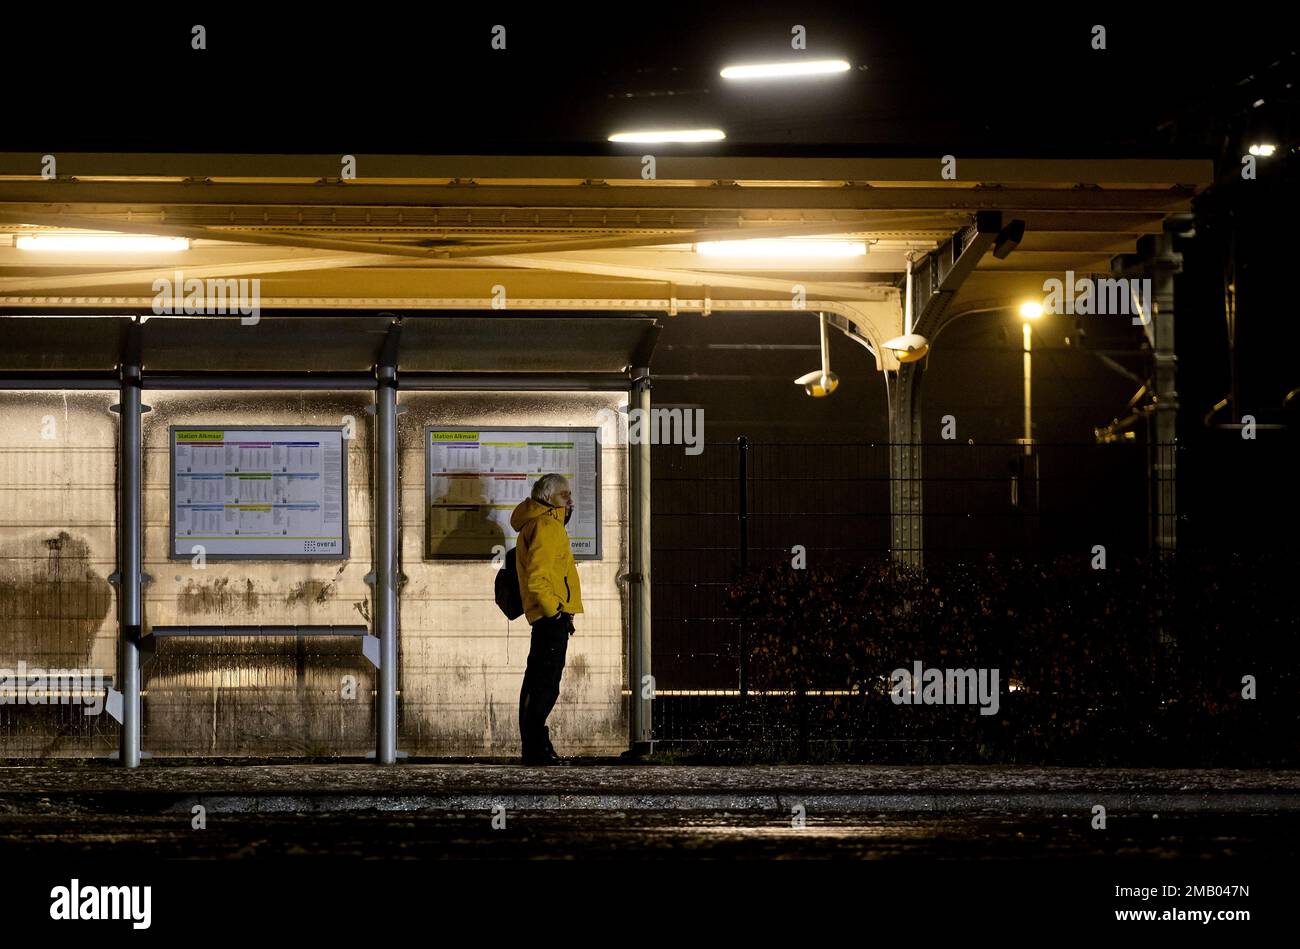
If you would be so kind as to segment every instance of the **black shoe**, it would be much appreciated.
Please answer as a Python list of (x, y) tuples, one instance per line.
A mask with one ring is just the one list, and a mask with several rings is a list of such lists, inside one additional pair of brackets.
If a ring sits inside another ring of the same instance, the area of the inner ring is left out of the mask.
[(525, 753), (521, 756), (521, 765), (526, 766), (539, 766), (568, 765), (569, 761), (561, 757), (551, 749), (543, 749), (539, 751), (532, 751)]
[(543, 745), (546, 753), (551, 759), (550, 763), (560, 765), (569, 765), (572, 763), (571, 759), (561, 756), (552, 745), (549, 736), (549, 728), (545, 728), (543, 734)]

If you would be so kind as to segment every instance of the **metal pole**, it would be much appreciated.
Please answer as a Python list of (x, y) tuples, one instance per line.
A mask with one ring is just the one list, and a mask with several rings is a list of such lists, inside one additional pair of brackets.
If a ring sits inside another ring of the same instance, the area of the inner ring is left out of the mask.
[(398, 597), (398, 511), (396, 407), (396, 372), (392, 366), (380, 366), (377, 371), (379, 383), (376, 392), (376, 458), (374, 534), (375, 564), (374, 579), (375, 627), (380, 640), (380, 661), (378, 673), (376, 763), (393, 765), (397, 759), (397, 708), (396, 699), (397, 677)]
[(894, 562), (917, 568), (923, 567), (922, 492), (922, 458), (920, 406), (921, 363), (901, 364), (892, 375), (885, 373), (889, 407), (891, 550), (891, 558)]
[[(649, 439), (643, 438), (629, 444), (629, 504), (631, 597), (629, 665), (631, 696), (629, 715), (631, 749), (634, 755), (652, 750), (652, 704), (653, 694), (651, 660), (651, 584), (650, 492), (651, 474)], [(650, 378), (648, 366), (633, 369), (633, 382), (629, 396), (630, 408), (640, 409), (642, 419), (650, 419)]]
[(151, 628), (150, 635), (154, 637), (256, 636), (267, 637), (360, 637), (370, 635), (369, 627), (362, 625), (217, 625), (157, 626)]
[[(738, 439), (739, 460), (738, 473), (738, 486), (739, 565), (742, 578), (747, 570), (748, 562), (748, 463), (748, 438), (742, 434)], [(739, 690), (742, 698), (747, 697), (748, 681), (747, 644), (745, 637), (745, 625), (743, 621), (739, 624)]]
[(141, 678), (140, 641), (142, 633), (141, 426), (142, 405), (139, 366), (131, 365), (122, 368), (118, 409), (119, 418), (118, 474), (118, 609), (119, 631), (118, 676), (123, 697), (122, 722), (119, 734), (119, 761), (122, 766), (132, 768), (139, 767), (141, 755)]
[(1032, 549), (1037, 542), (1037, 522), (1039, 499), (1038, 458), (1034, 451), (1032, 423), (1032, 340), (1031, 325), (1027, 317), (1022, 324), (1023, 350), (1023, 397), (1024, 405), (1023, 468), (1022, 475), (1024, 542), (1026, 550)]
[(819, 335), (821, 366), (821, 385), (828, 388), (828, 379), (830, 374), (828, 329), (826, 316), (825, 312), (819, 312)]
[(747, 495), (748, 483), (748, 450), (749, 444), (746, 436), (742, 435), (738, 437), (739, 454), (738, 489), (739, 562), (742, 574), (747, 568), (748, 564), (748, 499)]
[[(1176, 384), (1175, 313), (1175, 276), (1181, 271), (1182, 255), (1175, 249), (1173, 232), (1181, 225), (1175, 221), (1166, 223), (1166, 232), (1159, 235), (1149, 235), (1139, 247), (1146, 251), (1146, 269), (1152, 284), (1153, 314), (1147, 314), (1152, 323), (1155, 394), (1154, 421), (1156, 449), (1155, 481), (1156, 493), (1156, 546), (1160, 555), (1173, 555), (1177, 544), (1177, 512), (1176, 467), (1178, 396)], [(1239, 417), (1239, 407), (1234, 403), (1234, 417)]]
[(1025, 321), (1023, 325), (1023, 369), (1024, 435), (1023, 439), (1024, 453), (1028, 457), (1032, 452), (1032, 383), (1031, 342), (1031, 330), (1029, 322)]
[(1237, 293), (1237, 234), (1235, 218), (1229, 217), (1227, 272), (1225, 278), (1225, 317), (1226, 315), (1230, 387), (1231, 421), (1239, 424), (1241, 414), (1238, 378), (1236, 301)]
[(200, 372), (188, 374), (147, 374), (142, 381), (145, 389), (210, 390), (370, 390), (376, 387), (374, 375), (317, 373), (308, 374), (270, 373), (261, 374), (247, 373)]
[[(1136, 254), (1117, 257), (1112, 262), (1112, 271), (1149, 281), (1142, 294), (1149, 288), (1150, 296), (1145, 307), (1136, 304), (1137, 292), (1131, 292), (1153, 355), (1153, 406), (1150, 411), (1148, 432), (1151, 490), (1151, 519), (1155, 551), (1162, 556), (1173, 555), (1177, 545), (1177, 422), (1178, 418), (1177, 361), (1175, 342), (1175, 276), (1181, 272), (1183, 258), (1176, 244), (1176, 235), (1194, 236), (1191, 217), (1186, 215), (1175, 215), (1163, 221), (1163, 233), (1145, 235), (1138, 242)], [(1234, 404), (1234, 419), (1239, 410)]]
[(92, 376), (56, 376), (34, 373), (29, 375), (22, 374), (0, 378), (0, 390), (119, 390), (121, 385), (119, 376), (106, 377)]
[[(886, 381), (889, 410), (891, 531), (891, 558), (896, 562), (918, 567), (922, 564), (922, 538), (921, 511), (922, 505), (919, 389), (922, 366), (914, 364), (899, 364), (891, 382), (886, 372)], [(908, 255), (903, 316), (904, 333), (911, 334), (915, 328), (913, 259)]]
[(628, 380), (626, 373), (601, 372), (593, 373), (509, 373), (483, 374), (463, 372), (427, 372), (408, 370), (401, 373), (400, 388), (404, 391), (462, 391), (466, 390), (501, 391), (628, 391)]
[[(547, 373), (524, 373), (508, 374), (426, 373), (404, 372), (399, 385), (403, 391), (627, 391), (626, 373), (553, 374)], [(346, 373), (239, 373), (200, 372), (185, 374), (149, 373), (143, 376), (143, 389), (186, 390), (373, 390), (377, 384), (373, 375)], [(74, 390), (119, 389), (120, 381), (116, 375), (55, 375), (33, 372), (0, 377), (0, 390)]]

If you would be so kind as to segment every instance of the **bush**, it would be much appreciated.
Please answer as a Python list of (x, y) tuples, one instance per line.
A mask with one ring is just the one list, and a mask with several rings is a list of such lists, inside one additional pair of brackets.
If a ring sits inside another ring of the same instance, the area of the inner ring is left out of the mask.
[[(1178, 560), (1131, 559), (1094, 571), (1086, 558), (1061, 557), (1039, 562), (992, 557), (919, 571), (886, 564), (800, 571), (781, 565), (751, 572), (728, 590), (727, 605), (740, 621), (749, 688), (770, 698), (750, 705), (794, 724), (801, 757), (811, 740), (848, 741), (847, 757), (880, 757), (884, 744), (906, 749), (906, 759), (924, 757), (917, 745), (952, 747), (944, 758), (1109, 764), (1290, 764), (1297, 757), (1297, 622), (1287, 594), (1296, 574), (1293, 561), (1181, 555)], [(999, 670), (999, 713), (986, 717), (973, 705), (895, 705), (888, 693), (892, 669), (911, 669), (917, 659), (926, 667)], [(1254, 675), (1259, 698), (1242, 698), (1242, 679)]]

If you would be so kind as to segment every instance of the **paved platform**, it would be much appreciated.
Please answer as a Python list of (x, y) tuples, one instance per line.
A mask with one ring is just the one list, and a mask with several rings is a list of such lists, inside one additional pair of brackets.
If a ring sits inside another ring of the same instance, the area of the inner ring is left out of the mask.
[(710, 811), (788, 814), (797, 804), (816, 814), (1052, 814), (1104, 805), (1110, 813), (1199, 814), (1300, 813), (1300, 770), (1255, 770), (1092, 769), (990, 766), (767, 766), (601, 765), (536, 768), (491, 764), (305, 765), (253, 764), (177, 766), (148, 762), (134, 771), (101, 764), (0, 766), (0, 814), (116, 813), (159, 814), (186, 812), (199, 802), (211, 813), (376, 812), (423, 812), (475, 810), (501, 804), (514, 811)]

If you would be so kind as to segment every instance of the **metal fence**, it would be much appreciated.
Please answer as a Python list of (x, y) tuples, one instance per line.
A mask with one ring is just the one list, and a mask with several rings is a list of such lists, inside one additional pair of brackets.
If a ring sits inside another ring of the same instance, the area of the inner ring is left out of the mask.
[[(659, 696), (739, 688), (736, 623), (723, 609), (725, 591), (745, 567), (792, 560), (802, 548), (807, 567), (885, 560), (890, 555), (889, 444), (880, 443), (804, 443), (754, 444), (742, 439), (707, 444), (698, 456), (667, 448), (655, 452), (653, 487), (654, 666)], [(1040, 444), (1027, 457), (1021, 444), (960, 444), (949, 442), (923, 445), (923, 518), (926, 560), (930, 563), (986, 553), (1085, 551), (1098, 544), (1117, 554), (1141, 552), (1149, 542), (1147, 454), (1143, 445)]]
[[(653, 665), (656, 679), (655, 742), (778, 743), (801, 731), (786, 709), (754, 712), (754, 693), (748, 693), (746, 715), (738, 714), (742, 681), (741, 624), (726, 610), (726, 590), (746, 569), (793, 560), (801, 548), (808, 568), (883, 562), (890, 556), (889, 444), (882, 443), (808, 443), (752, 444), (743, 437), (734, 442), (712, 442), (695, 457), (673, 448), (659, 448), (653, 455)], [(1211, 436), (1192, 450), (1182, 445), (1148, 446), (1138, 441), (1103, 444), (1036, 444), (1028, 454), (1022, 444), (931, 443), (922, 447), (924, 557), (927, 567), (992, 554), (1037, 558), (1069, 554), (1086, 559), (1099, 544), (1112, 559), (1141, 555), (1158, 547), (1161, 533), (1175, 528), (1186, 546), (1225, 544), (1238, 520), (1223, 499), (1233, 472), (1263, 466), (1253, 477), (1270, 491), (1285, 493), (1286, 445), (1254, 446)], [(1181, 509), (1169, 507), (1175, 461), (1179, 475)], [(802, 714), (823, 699), (810, 696)], [(1283, 514), (1295, 524), (1294, 503)]]

